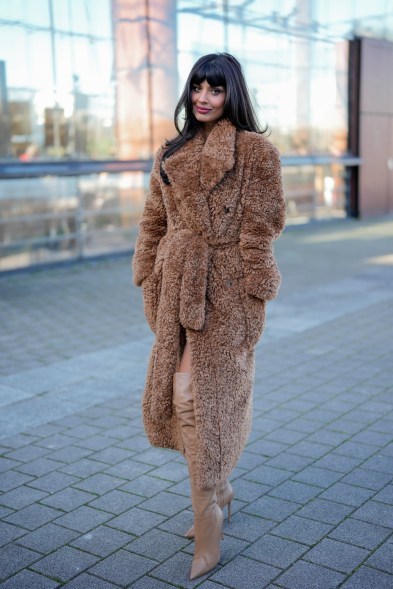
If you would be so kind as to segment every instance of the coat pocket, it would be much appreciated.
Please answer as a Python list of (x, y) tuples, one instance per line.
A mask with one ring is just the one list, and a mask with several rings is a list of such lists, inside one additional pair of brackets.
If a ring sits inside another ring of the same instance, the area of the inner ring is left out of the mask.
[(161, 286), (161, 275), (157, 275), (154, 271), (142, 282), (142, 284), (144, 311), (146, 319), (151, 329), (155, 333), (156, 328), (157, 312), (160, 298)]

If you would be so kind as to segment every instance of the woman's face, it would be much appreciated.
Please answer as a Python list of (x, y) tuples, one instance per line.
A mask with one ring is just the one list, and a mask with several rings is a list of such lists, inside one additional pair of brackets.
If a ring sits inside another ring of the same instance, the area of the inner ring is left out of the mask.
[(210, 86), (206, 79), (199, 84), (195, 84), (192, 86), (191, 97), (193, 108), (193, 114), (197, 120), (207, 125), (207, 127), (211, 127), (217, 120), (221, 118), (224, 112), (224, 106), (226, 95), (225, 88), (222, 86)]

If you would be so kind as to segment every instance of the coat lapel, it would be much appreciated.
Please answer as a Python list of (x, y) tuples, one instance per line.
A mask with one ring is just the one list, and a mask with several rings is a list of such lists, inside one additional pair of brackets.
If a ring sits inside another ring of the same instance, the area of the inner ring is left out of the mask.
[(170, 181), (171, 191), (180, 214), (190, 227), (209, 232), (211, 227), (207, 194), (221, 181), (225, 174), (233, 168), (235, 161), (235, 151), (236, 129), (229, 121), (224, 119), (218, 122), (214, 127), (206, 140), (202, 132), (198, 132), (196, 136), (163, 163), (163, 167)]
[(214, 188), (222, 179), (226, 173), (232, 169), (235, 163), (235, 151), (236, 129), (228, 120), (224, 119), (216, 124), (208, 137), (204, 146), (202, 156), (200, 178), (201, 184), (205, 189), (210, 190)]

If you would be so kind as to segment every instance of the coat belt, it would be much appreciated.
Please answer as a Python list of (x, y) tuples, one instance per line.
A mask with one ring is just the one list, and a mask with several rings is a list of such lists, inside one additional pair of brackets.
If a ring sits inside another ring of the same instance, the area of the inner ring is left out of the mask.
[(163, 287), (167, 276), (173, 279), (176, 275), (180, 281), (180, 292), (178, 314), (180, 322), (183, 327), (195, 330), (201, 330), (205, 322), (206, 293), (207, 289), (210, 259), (214, 251), (228, 248), (239, 243), (239, 239), (219, 238), (207, 239), (202, 234), (186, 229), (180, 229), (172, 232), (166, 236), (165, 254), (163, 256)]

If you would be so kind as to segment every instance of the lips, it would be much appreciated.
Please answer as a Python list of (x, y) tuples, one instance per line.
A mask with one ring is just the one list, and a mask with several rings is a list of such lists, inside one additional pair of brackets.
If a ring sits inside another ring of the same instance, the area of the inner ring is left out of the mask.
[(196, 106), (196, 109), (198, 113), (202, 114), (206, 114), (210, 112), (211, 110), (212, 109), (203, 108)]

